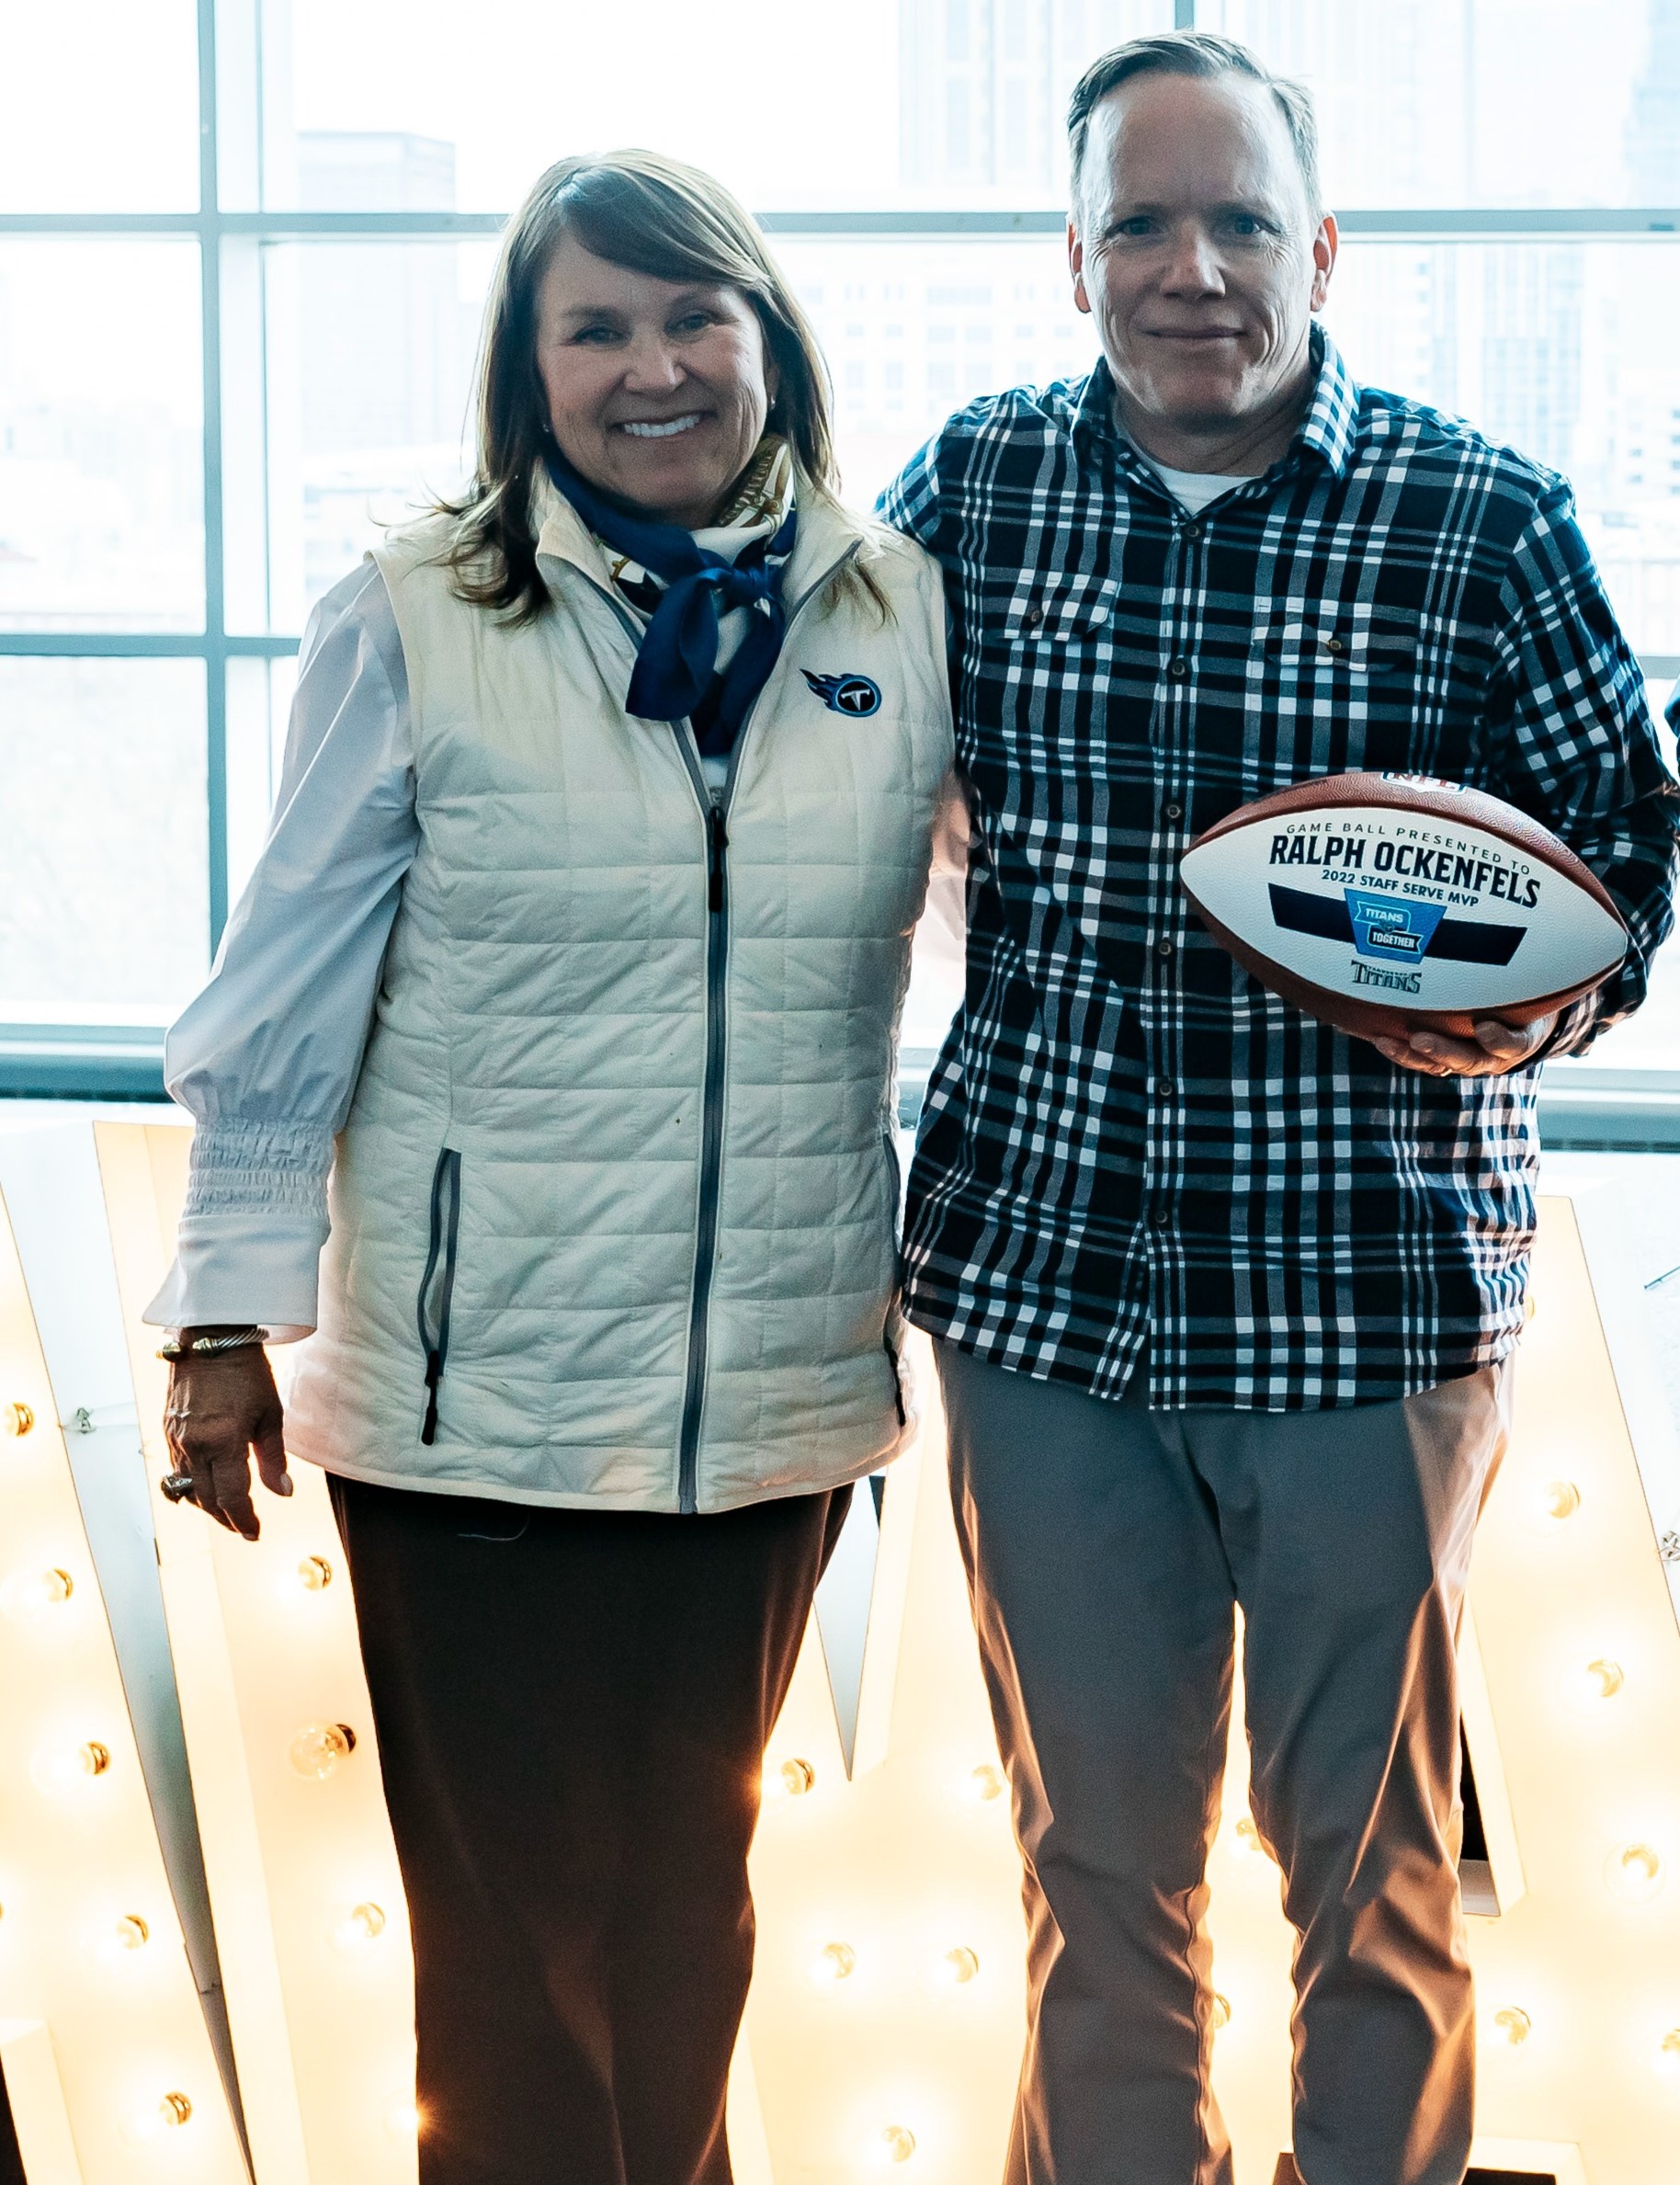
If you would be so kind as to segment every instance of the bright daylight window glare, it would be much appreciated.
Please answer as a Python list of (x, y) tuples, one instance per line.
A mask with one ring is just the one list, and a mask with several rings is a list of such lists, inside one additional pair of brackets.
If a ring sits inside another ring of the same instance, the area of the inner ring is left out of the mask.
[[(389, 522), (462, 480), (474, 347), (499, 222), (551, 158), (588, 147), (645, 142), (712, 168), (761, 213), (828, 351), (847, 491), (866, 502), (951, 408), (989, 389), (1088, 370), (1095, 341), (1071, 302), (1061, 229), (1066, 91), (1092, 56), (1125, 37), (1188, 21), (1242, 38), (1319, 96), (1327, 186), (1345, 229), (1328, 320), (1356, 376), (1459, 413), (1564, 473), (1657, 707), (1680, 670), (1680, 0), (967, 0), (641, 1), (630, 54), (621, 15), (571, 0), (505, 0), (492, 41), (456, 0), (81, 0), (73, 11), (0, 0), (9, 62), (0, 84), (0, 781), (22, 861), (0, 918), (0, 1089), (156, 1090), (159, 1030), (196, 986), (264, 833), (307, 611)], [(1549, 1075), (1583, 1137), (1680, 1134), (1680, 943), (1639, 1019)], [(931, 1044), (943, 1028), (925, 1011), (906, 1043)]]

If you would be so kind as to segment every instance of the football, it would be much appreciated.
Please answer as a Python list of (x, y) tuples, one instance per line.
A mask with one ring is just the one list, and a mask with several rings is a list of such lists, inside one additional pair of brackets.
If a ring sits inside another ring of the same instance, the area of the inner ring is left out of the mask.
[(1318, 1019), (1360, 1037), (1394, 1037), (1426, 1029), (1469, 1038), (1480, 1016), (1525, 1024), (1589, 992), (1618, 968), (1627, 950), (1627, 927), (1610, 896), (1587, 867), (1549, 830), (1500, 798), (1439, 780), (1392, 774), (1348, 773), (1305, 781), (1243, 806), (1198, 836), (1183, 859), (1180, 881), (1190, 902), (1217, 941), (1264, 985)]

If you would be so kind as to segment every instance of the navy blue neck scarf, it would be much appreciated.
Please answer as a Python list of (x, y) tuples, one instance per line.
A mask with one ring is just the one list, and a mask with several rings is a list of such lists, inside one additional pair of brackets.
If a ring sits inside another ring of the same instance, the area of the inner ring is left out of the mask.
[[(641, 643), (625, 704), (631, 715), (673, 723), (692, 719), (702, 753), (727, 754), (778, 658), (786, 630), (786, 613), (779, 588), (780, 568), (794, 547), (798, 518), (792, 506), (773, 537), (749, 542), (735, 563), (698, 544), (690, 532), (679, 527), (627, 515), (588, 484), (551, 443), (545, 451), (551, 478), (592, 531), (613, 552), (640, 565), (664, 586)], [(746, 632), (721, 677), (716, 672), (721, 615), (738, 606), (750, 609)]]

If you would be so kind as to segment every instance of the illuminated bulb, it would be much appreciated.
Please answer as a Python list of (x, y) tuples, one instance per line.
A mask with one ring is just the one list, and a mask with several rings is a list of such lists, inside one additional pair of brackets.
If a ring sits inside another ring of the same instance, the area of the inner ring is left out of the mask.
[(35, 1422), (33, 1411), (29, 1405), (21, 1402), (11, 1402), (0, 1406), (0, 1431), (8, 1436), (22, 1437), (31, 1431)]
[(1518, 2007), (1505, 2007), (1494, 2013), (1493, 2022), (1512, 2047), (1519, 2046), (1527, 2041), (1532, 2031), (1532, 2021), (1528, 2013)]
[(1599, 1700), (1608, 1700), (1621, 1691), (1625, 1681), (1624, 1672), (1618, 1664), (1607, 1658), (1601, 1658), (1589, 1663), (1582, 1673), (1582, 1686), (1587, 1697)]
[(131, 2120), (126, 2129), (126, 2136), (132, 2142), (154, 2141), (165, 2132), (186, 2126), (193, 2116), (193, 2103), (184, 2092), (171, 2091), (164, 2096), (154, 2107), (142, 2111)]
[(1230, 2002), (1223, 1995), (1216, 1992), (1212, 1997), (1209, 2019), (1210, 2029), (1215, 2032), (1221, 2031), (1231, 2021), (1232, 2009)]
[(69, 1600), (74, 1592), (74, 1581), (67, 1571), (56, 1567), (40, 1571), (14, 1573), (0, 1585), (0, 1604), (14, 1619), (32, 1618)]
[(1655, 1849), (1642, 1842), (1622, 1847), (1609, 1855), (1604, 1866), (1605, 1885), (1618, 1897), (1631, 1903), (1645, 1902), (1659, 1894), (1666, 1879), (1662, 1860)]
[(348, 1724), (315, 1724), (308, 1725), (293, 1739), (288, 1752), (292, 1768), (302, 1777), (320, 1781), (331, 1775), (344, 1759), (356, 1750), (357, 1735)]
[(31, 1774), (40, 1788), (52, 1792), (66, 1792), (81, 1787), (88, 1780), (104, 1776), (110, 1769), (111, 1758), (108, 1746), (91, 1739), (84, 1743), (50, 1747), (37, 1753), (31, 1764)]
[(825, 1946), (817, 1959), (814, 1971), (818, 1979), (837, 1983), (850, 1977), (856, 1967), (856, 1954), (851, 1945), (837, 1940)]
[(1657, 2056), (1657, 2068), (1667, 2077), (1680, 2077), (1680, 2027), (1674, 2027), (1665, 2034), (1659, 2046)]
[(964, 1945), (948, 1951), (943, 1960), (944, 1975), (951, 1984), (959, 1986), (970, 1984), (978, 1975), (980, 1964), (977, 1953)]
[(1541, 1507), (1549, 1518), (1560, 1520), (1570, 1519), (1578, 1511), (1582, 1501), (1579, 1488), (1572, 1481), (1558, 1479), (1549, 1483), (1541, 1492)]
[(972, 1770), (969, 1780), (971, 1795), (979, 1802), (993, 1802), (1001, 1795), (1005, 1788), (1005, 1780), (1001, 1770), (992, 1764), (982, 1764)]
[(411, 2099), (401, 2099), (392, 2103), (386, 2110), (385, 2120), (387, 2129), (394, 2137), (405, 2141), (412, 2141), (417, 2138), (421, 2128), (422, 2119), (417, 2104)]
[(380, 1906), (370, 1900), (357, 1905), (333, 1932), (333, 1939), (337, 1946), (347, 1951), (354, 1951), (374, 1941), (385, 1931), (388, 1918)]
[(1261, 1842), (1258, 1828), (1252, 1816), (1244, 1815), (1235, 1825), (1235, 1834), (1251, 1851), (1263, 1852), (1264, 1848)]
[(333, 1566), (327, 1559), (319, 1555), (311, 1555), (304, 1558), (297, 1566), (297, 1581), (302, 1589), (309, 1592), (321, 1592), (331, 1585), (334, 1576)]
[(881, 2144), (889, 2160), (896, 2164), (907, 2163), (916, 2152), (916, 2142), (914, 2133), (902, 2125), (888, 2125), (880, 2134)]
[(136, 1952), (145, 1947), (151, 1939), (148, 1922), (140, 1915), (127, 1915), (119, 1919), (112, 1929), (112, 1940), (119, 1950), (129, 1952)]
[(793, 1758), (783, 1762), (778, 1771), (778, 1781), (783, 1791), (789, 1796), (803, 1796), (812, 1790), (816, 1780), (814, 1768), (807, 1759)]

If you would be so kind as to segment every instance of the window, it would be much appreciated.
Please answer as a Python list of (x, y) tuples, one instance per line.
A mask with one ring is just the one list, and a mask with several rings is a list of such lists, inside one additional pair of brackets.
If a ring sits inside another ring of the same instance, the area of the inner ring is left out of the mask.
[[(264, 831), (307, 611), (387, 522), (460, 484), (478, 323), (501, 222), (550, 159), (581, 143), (650, 142), (717, 170), (761, 213), (831, 355), (847, 489), (867, 500), (953, 404), (996, 384), (1086, 370), (1095, 338), (1069, 298), (1063, 241), (1063, 108), (1083, 65), (1119, 39), (1191, 20), (1243, 39), (1315, 89), (1345, 245), (1327, 318), (1358, 375), (1464, 413), (1567, 473), (1618, 611), (1661, 704), (1680, 669), (1680, 0), (881, 0), (780, 12), (771, 39), (761, 0), (642, 0), (632, 69), (614, 15), (507, 0), (490, 36), (453, 0), (80, 0), (76, 8), (13, 10), (0, 88), (0, 782), (27, 837), (27, 866), (0, 916), (0, 1089), (156, 1088), (161, 1028), (199, 982)], [(1590, 1109), (1595, 1083), (1674, 1084), (1680, 1139), (1680, 941), (1640, 1018), (1553, 1080)]]

